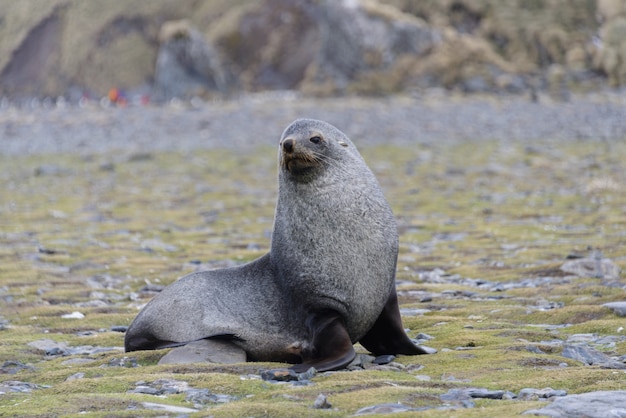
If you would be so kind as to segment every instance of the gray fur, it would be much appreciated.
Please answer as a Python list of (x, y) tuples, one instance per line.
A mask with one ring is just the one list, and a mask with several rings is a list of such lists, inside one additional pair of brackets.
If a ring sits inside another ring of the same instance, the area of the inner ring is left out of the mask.
[[(279, 192), (270, 252), (259, 259), (240, 267), (191, 274), (170, 285), (145, 306), (127, 330), (126, 350), (158, 348), (210, 337), (229, 338), (247, 352), (249, 359), (299, 362), (299, 352), (312, 344), (310, 331), (305, 324), (313, 312), (337, 312), (353, 343), (367, 334), (379, 316), (394, 287), (398, 242), (396, 223), (377, 181), (350, 140), (338, 129), (322, 121), (301, 119), (293, 122), (282, 134), (279, 151)], [(281, 146), (287, 140), (294, 144), (296, 151), (314, 157), (311, 164), (296, 175), (288, 170), (287, 157)], [(314, 135), (322, 138), (318, 145), (310, 140)]]
[[(292, 137), (299, 145), (323, 154), (322, 164), (304, 181), (299, 181), (286, 170), (279, 170), (279, 191), (270, 253), (276, 269), (279, 286), (298, 301), (305, 301), (304, 309), (325, 308), (336, 310), (344, 317), (351, 340), (355, 343), (366, 333), (375, 321), (387, 299), (394, 283), (398, 243), (397, 227), (392, 213), (375, 178), (350, 140), (339, 129), (320, 121), (303, 119), (294, 121), (283, 133), (281, 141)], [(309, 137), (320, 133), (325, 142), (322, 146), (309, 143)], [(340, 145), (339, 140), (348, 146)]]

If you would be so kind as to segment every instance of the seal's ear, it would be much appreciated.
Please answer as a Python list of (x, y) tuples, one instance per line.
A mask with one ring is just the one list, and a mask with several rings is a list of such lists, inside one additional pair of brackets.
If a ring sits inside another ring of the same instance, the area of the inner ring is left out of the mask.
[(338, 141), (338, 142), (341, 146), (346, 147), (348, 147), (348, 144), (346, 142), (339, 140)]

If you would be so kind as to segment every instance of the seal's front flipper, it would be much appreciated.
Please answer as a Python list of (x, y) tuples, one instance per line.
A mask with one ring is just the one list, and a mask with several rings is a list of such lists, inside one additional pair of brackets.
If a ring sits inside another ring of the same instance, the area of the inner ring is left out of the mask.
[(310, 346), (303, 349), (302, 355), (303, 363), (292, 366), (291, 369), (299, 373), (304, 372), (313, 367), (318, 371), (324, 371), (341, 369), (349, 364), (354, 358), (356, 354), (343, 320), (335, 311), (324, 311), (309, 314), (306, 321), (306, 325), (310, 336), (309, 342)]
[(364, 337), (358, 340), (364, 347), (375, 355), (392, 354), (405, 354), (409, 355), (428, 354), (432, 354), (436, 352), (434, 348), (417, 346), (412, 342), (406, 334), (402, 325), (395, 286), (394, 284), (392, 291), (381, 313), (373, 326)]

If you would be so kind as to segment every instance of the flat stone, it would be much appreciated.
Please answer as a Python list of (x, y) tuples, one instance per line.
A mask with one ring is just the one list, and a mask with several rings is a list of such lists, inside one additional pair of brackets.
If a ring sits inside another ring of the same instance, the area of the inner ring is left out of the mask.
[(387, 355), (381, 355), (376, 357), (373, 361), (374, 364), (381, 365), (387, 364), (392, 362), (396, 357), (395, 355), (389, 355), (391, 354)]
[(598, 391), (587, 393), (554, 398), (553, 402), (539, 409), (528, 410), (522, 413), (528, 415), (535, 415), (546, 416), (554, 418), (589, 418), (626, 417), (626, 391)]
[(245, 351), (231, 342), (222, 340), (215, 340), (207, 339), (189, 343), (184, 346), (175, 348), (161, 358), (158, 364), (182, 364), (207, 362), (224, 364), (241, 363), (246, 361), (246, 355)]
[(616, 302), (612, 302), (601, 305), (610, 309), (617, 315), (622, 317), (626, 316), (626, 301), (620, 301)]
[(626, 365), (615, 360), (590, 346), (582, 344), (565, 344), (561, 356), (576, 360), (588, 365), (598, 365), (605, 368), (618, 369), (626, 369)]
[(357, 411), (353, 416), (359, 416), (375, 414), (388, 414), (401, 412), (405, 412), (415, 410), (408, 406), (399, 403), (397, 404), (387, 403), (389, 404), (384, 404), (374, 405), (367, 407), (362, 408)]
[(0, 383), (0, 394), (5, 393), (15, 392), (22, 393), (27, 393), (32, 391), (32, 390), (49, 387), (50, 386), (44, 386), (22, 381), (6, 381)]
[(37, 340), (26, 344), (29, 346), (45, 353), (55, 350), (60, 350), (64, 351), (68, 349), (68, 345), (62, 342), (60, 343), (50, 339), (40, 339), (42, 340)]
[(490, 390), (482, 388), (469, 388), (464, 391), (472, 398), (495, 399), (502, 399), (507, 392), (508, 391), (502, 390)]

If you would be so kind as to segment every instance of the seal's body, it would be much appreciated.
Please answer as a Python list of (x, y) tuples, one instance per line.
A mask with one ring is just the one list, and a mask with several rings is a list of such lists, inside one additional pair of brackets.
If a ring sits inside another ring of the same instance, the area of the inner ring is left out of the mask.
[(398, 246), (397, 227), (392, 213), (375, 178), (350, 140), (339, 130), (325, 122), (302, 119), (292, 123), (283, 133), (279, 149), (279, 192), (270, 252), (257, 260), (239, 267), (191, 274), (170, 285), (145, 306), (128, 329), (125, 342), (127, 351), (175, 346), (205, 338), (227, 338), (245, 350), (250, 360), (291, 362), (298, 371), (313, 366), (320, 370), (342, 368), (356, 356), (352, 344), (358, 341), (375, 354), (424, 354), (432, 351), (414, 345), (403, 331), (395, 288), (395, 274)]

